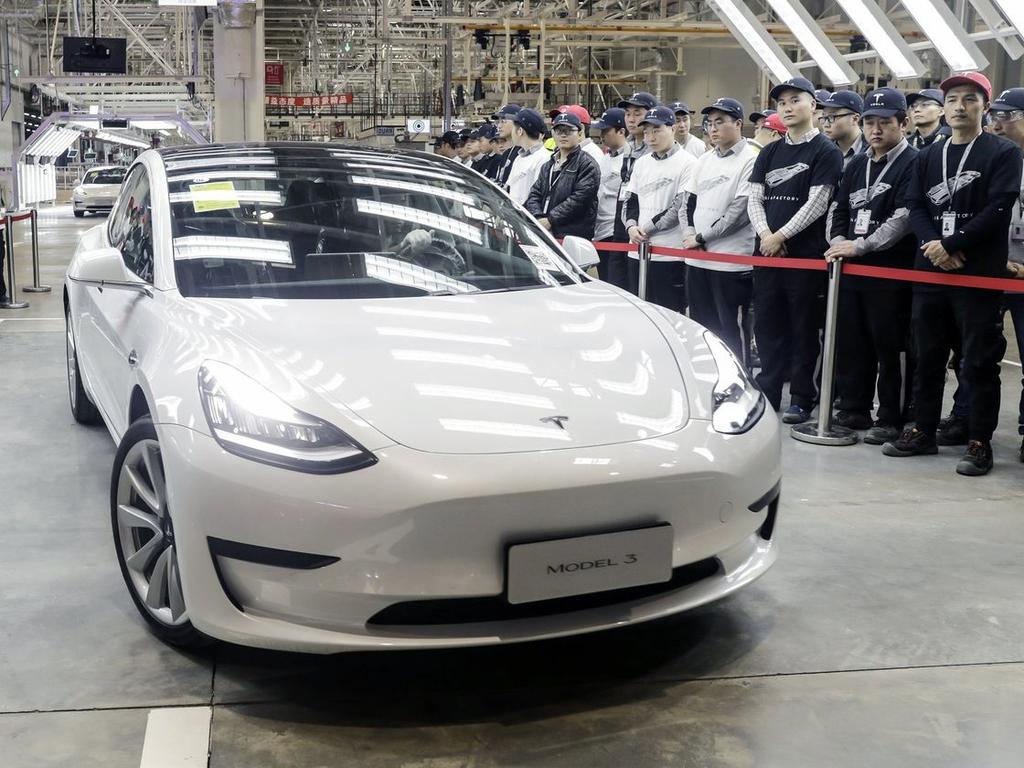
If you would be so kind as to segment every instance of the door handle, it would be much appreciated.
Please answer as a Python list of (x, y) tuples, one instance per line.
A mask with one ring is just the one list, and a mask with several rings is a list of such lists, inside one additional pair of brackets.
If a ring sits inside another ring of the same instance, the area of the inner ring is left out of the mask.
[(138, 357), (137, 353), (133, 348), (127, 357), (129, 366), (134, 367), (138, 361)]

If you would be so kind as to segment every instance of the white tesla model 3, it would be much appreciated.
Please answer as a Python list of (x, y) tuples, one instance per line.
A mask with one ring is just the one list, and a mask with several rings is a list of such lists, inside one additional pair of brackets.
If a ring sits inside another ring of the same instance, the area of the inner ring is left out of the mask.
[(773, 538), (780, 487), (780, 427), (726, 345), (695, 323), (587, 276), (583, 268), (597, 260), (592, 245), (571, 237), (561, 246), (492, 183), (444, 158), (312, 144), (195, 147), (146, 152), (132, 165), (110, 219), (83, 236), (66, 279), (67, 367), (72, 412), (80, 422), (104, 422), (118, 446), (111, 479), (111, 515), (116, 551), (129, 592), (143, 617), (163, 640), (186, 646), (214, 638), (254, 646), (328, 653), (342, 650), (477, 645), (563, 636), (658, 618), (723, 597), (765, 573), (777, 555)]

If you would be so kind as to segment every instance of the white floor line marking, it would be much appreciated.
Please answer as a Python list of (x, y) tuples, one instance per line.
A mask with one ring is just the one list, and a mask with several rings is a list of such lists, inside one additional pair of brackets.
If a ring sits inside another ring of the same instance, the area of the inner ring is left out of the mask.
[(1018, 367), (1022, 367), (1022, 363), (1021, 363), (1006, 359), (1004, 359), (1000, 362), (1005, 363), (1014, 366)]
[(140, 768), (206, 768), (208, 762), (210, 727), (213, 709), (209, 706), (159, 709), (149, 711)]
[(27, 322), (36, 321), (61, 321), (65, 319), (62, 317), (12, 317), (3, 319), (13, 321), (23, 321)]

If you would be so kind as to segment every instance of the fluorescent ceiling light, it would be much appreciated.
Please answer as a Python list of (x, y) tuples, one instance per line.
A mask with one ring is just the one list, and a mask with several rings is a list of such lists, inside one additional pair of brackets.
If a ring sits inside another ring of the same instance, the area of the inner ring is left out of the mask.
[(108, 142), (130, 146), (143, 149), (150, 149), (150, 144), (146, 142), (105, 131), (98, 131), (94, 134), (96, 139)]
[(969, 39), (968, 34), (949, 7), (941, 0), (900, 0), (938, 52), (954, 72), (984, 69), (989, 63), (979, 48)]
[(874, 0), (836, 0), (847, 15), (863, 34), (897, 79), (919, 78), (926, 70), (925, 66), (905, 41), (902, 36)]
[(128, 124), (132, 127), (143, 130), (172, 130), (178, 127), (178, 123), (172, 121), (164, 120), (130, 119)]
[(783, 23), (788, 26), (800, 44), (817, 64), (827, 79), (835, 86), (851, 85), (859, 79), (857, 74), (843, 58), (838, 50), (822, 31), (813, 18), (797, 0), (767, 0)]
[(771, 76), (776, 83), (784, 82), (797, 76), (796, 69), (778, 44), (771, 36), (742, 0), (709, 0), (711, 7), (741, 45)]

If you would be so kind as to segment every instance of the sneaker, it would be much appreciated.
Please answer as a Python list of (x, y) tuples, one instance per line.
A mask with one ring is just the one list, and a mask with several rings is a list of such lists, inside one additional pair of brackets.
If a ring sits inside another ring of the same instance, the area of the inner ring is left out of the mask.
[(938, 450), (934, 436), (928, 435), (915, 427), (910, 426), (905, 428), (898, 438), (883, 445), (882, 454), (891, 457), (907, 457), (919, 455), (931, 455), (936, 454)]
[(895, 441), (900, 435), (900, 431), (895, 425), (880, 421), (876, 421), (872, 427), (867, 432), (863, 439), (866, 444), (875, 445), (883, 445), (888, 442)]
[(869, 415), (847, 411), (839, 411), (833, 419), (833, 423), (839, 426), (854, 430), (866, 430), (872, 428), (872, 422)]
[(956, 466), (956, 472), (961, 475), (972, 476), (981, 476), (986, 474), (993, 468), (993, 454), (990, 443), (970, 439), (966, 452)]
[(941, 421), (936, 437), (937, 445), (946, 446), (968, 445), (967, 424), (966, 419), (954, 417), (950, 417)]
[(801, 424), (807, 422), (810, 418), (810, 412), (796, 405), (791, 405), (786, 411), (782, 417), (783, 423), (790, 424)]

